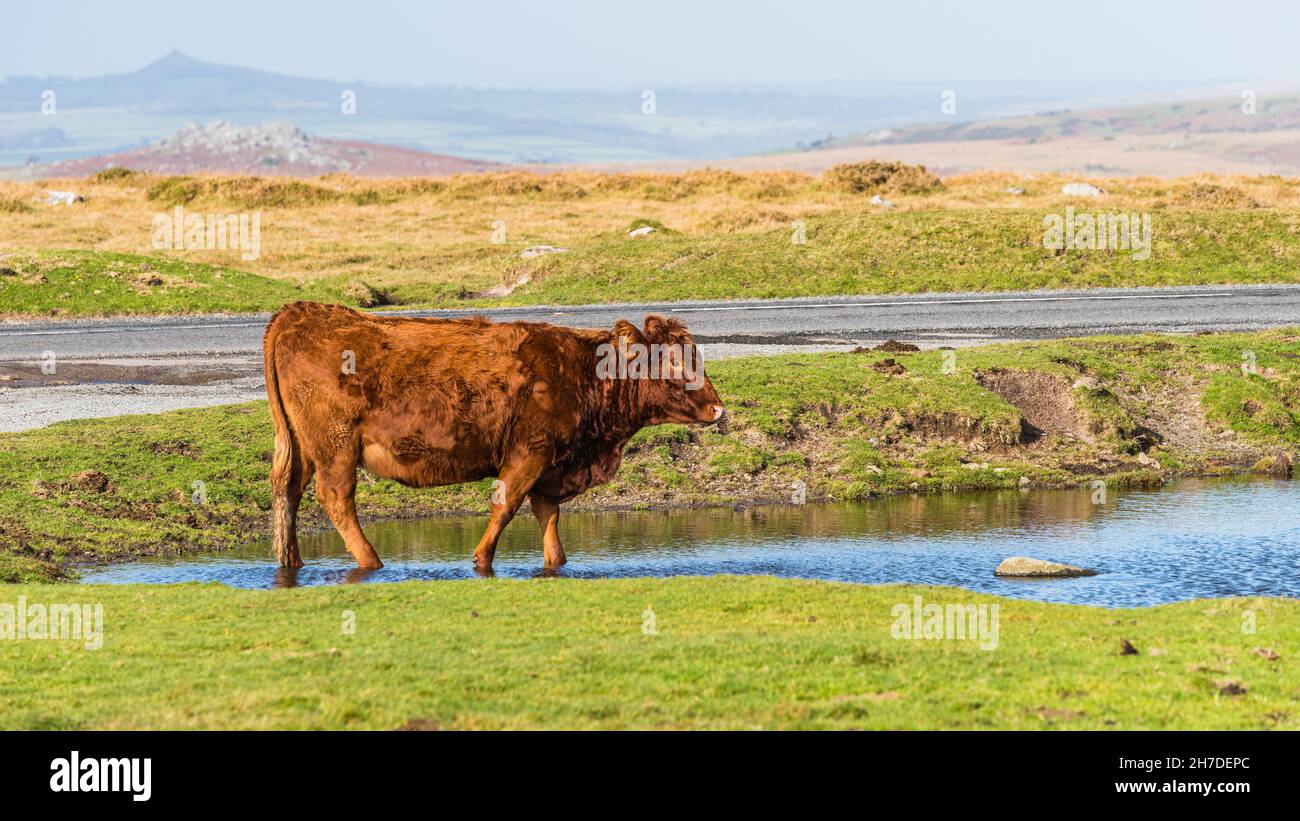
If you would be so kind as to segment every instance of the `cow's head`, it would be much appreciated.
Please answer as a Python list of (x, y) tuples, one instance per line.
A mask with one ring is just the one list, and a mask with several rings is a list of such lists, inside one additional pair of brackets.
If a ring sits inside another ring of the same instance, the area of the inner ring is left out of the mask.
[(643, 328), (639, 329), (624, 319), (615, 324), (613, 340), (622, 364), (621, 377), (640, 380), (642, 403), (649, 415), (647, 424), (678, 423), (716, 423), (724, 414), (724, 408), (704, 369), (704, 363), (685, 325), (678, 320), (652, 315), (646, 318)]

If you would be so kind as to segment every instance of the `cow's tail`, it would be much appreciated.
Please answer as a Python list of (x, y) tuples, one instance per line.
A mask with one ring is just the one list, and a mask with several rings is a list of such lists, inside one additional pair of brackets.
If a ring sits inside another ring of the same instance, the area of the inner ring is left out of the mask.
[(277, 561), (282, 566), (297, 566), (301, 561), (293, 549), (296, 512), (291, 496), (293, 483), (301, 479), (294, 474), (301, 466), (299, 446), (286, 413), (280, 392), (276, 365), (274, 323), (273, 317), (264, 338), (264, 375), (275, 439), (270, 479), (272, 486), (272, 536)]

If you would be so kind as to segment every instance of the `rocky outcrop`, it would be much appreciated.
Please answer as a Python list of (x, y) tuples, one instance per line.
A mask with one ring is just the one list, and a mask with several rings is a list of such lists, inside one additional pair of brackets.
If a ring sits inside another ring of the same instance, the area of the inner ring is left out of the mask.
[(318, 150), (313, 139), (289, 122), (273, 122), (255, 126), (241, 127), (225, 121), (215, 121), (206, 125), (188, 124), (176, 133), (158, 142), (156, 146), (160, 152), (181, 153), (199, 151), (220, 154), (235, 154), (245, 151), (256, 151), (265, 159), (325, 166), (331, 164), (331, 159)]
[(436, 176), (492, 170), (497, 164), (379, 144), (311, 136), (289, 122), (273, 122), (243, 127), (222, 120), (202, 125), (193, 123), (149, 146), (127, 152), (63, 161), (44, 166), (40, 177), (81, 177), (112, 167), (159, 174), (222, 173), (310, 177), (336, 172), (369, 177)]

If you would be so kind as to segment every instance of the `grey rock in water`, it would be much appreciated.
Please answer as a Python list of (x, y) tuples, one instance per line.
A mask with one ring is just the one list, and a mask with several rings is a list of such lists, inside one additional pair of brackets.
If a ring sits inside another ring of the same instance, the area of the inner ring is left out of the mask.
[(1075, 566), (1026, 557), (1009, 557), (1001, 562), (994, 572), (995, 576), (1013, 577), (1056, 578), (1091, 576), (1096, 575), (1096, 571)]

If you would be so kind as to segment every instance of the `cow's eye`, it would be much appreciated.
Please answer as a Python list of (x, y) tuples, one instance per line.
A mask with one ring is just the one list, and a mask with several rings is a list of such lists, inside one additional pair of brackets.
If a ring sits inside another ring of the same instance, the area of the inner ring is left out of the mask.
[(670, 347), (668, 352), (669, 372), (673, 378), (681, 378), (683, 371), (683, 355), (680, 346), (675, 344)]

